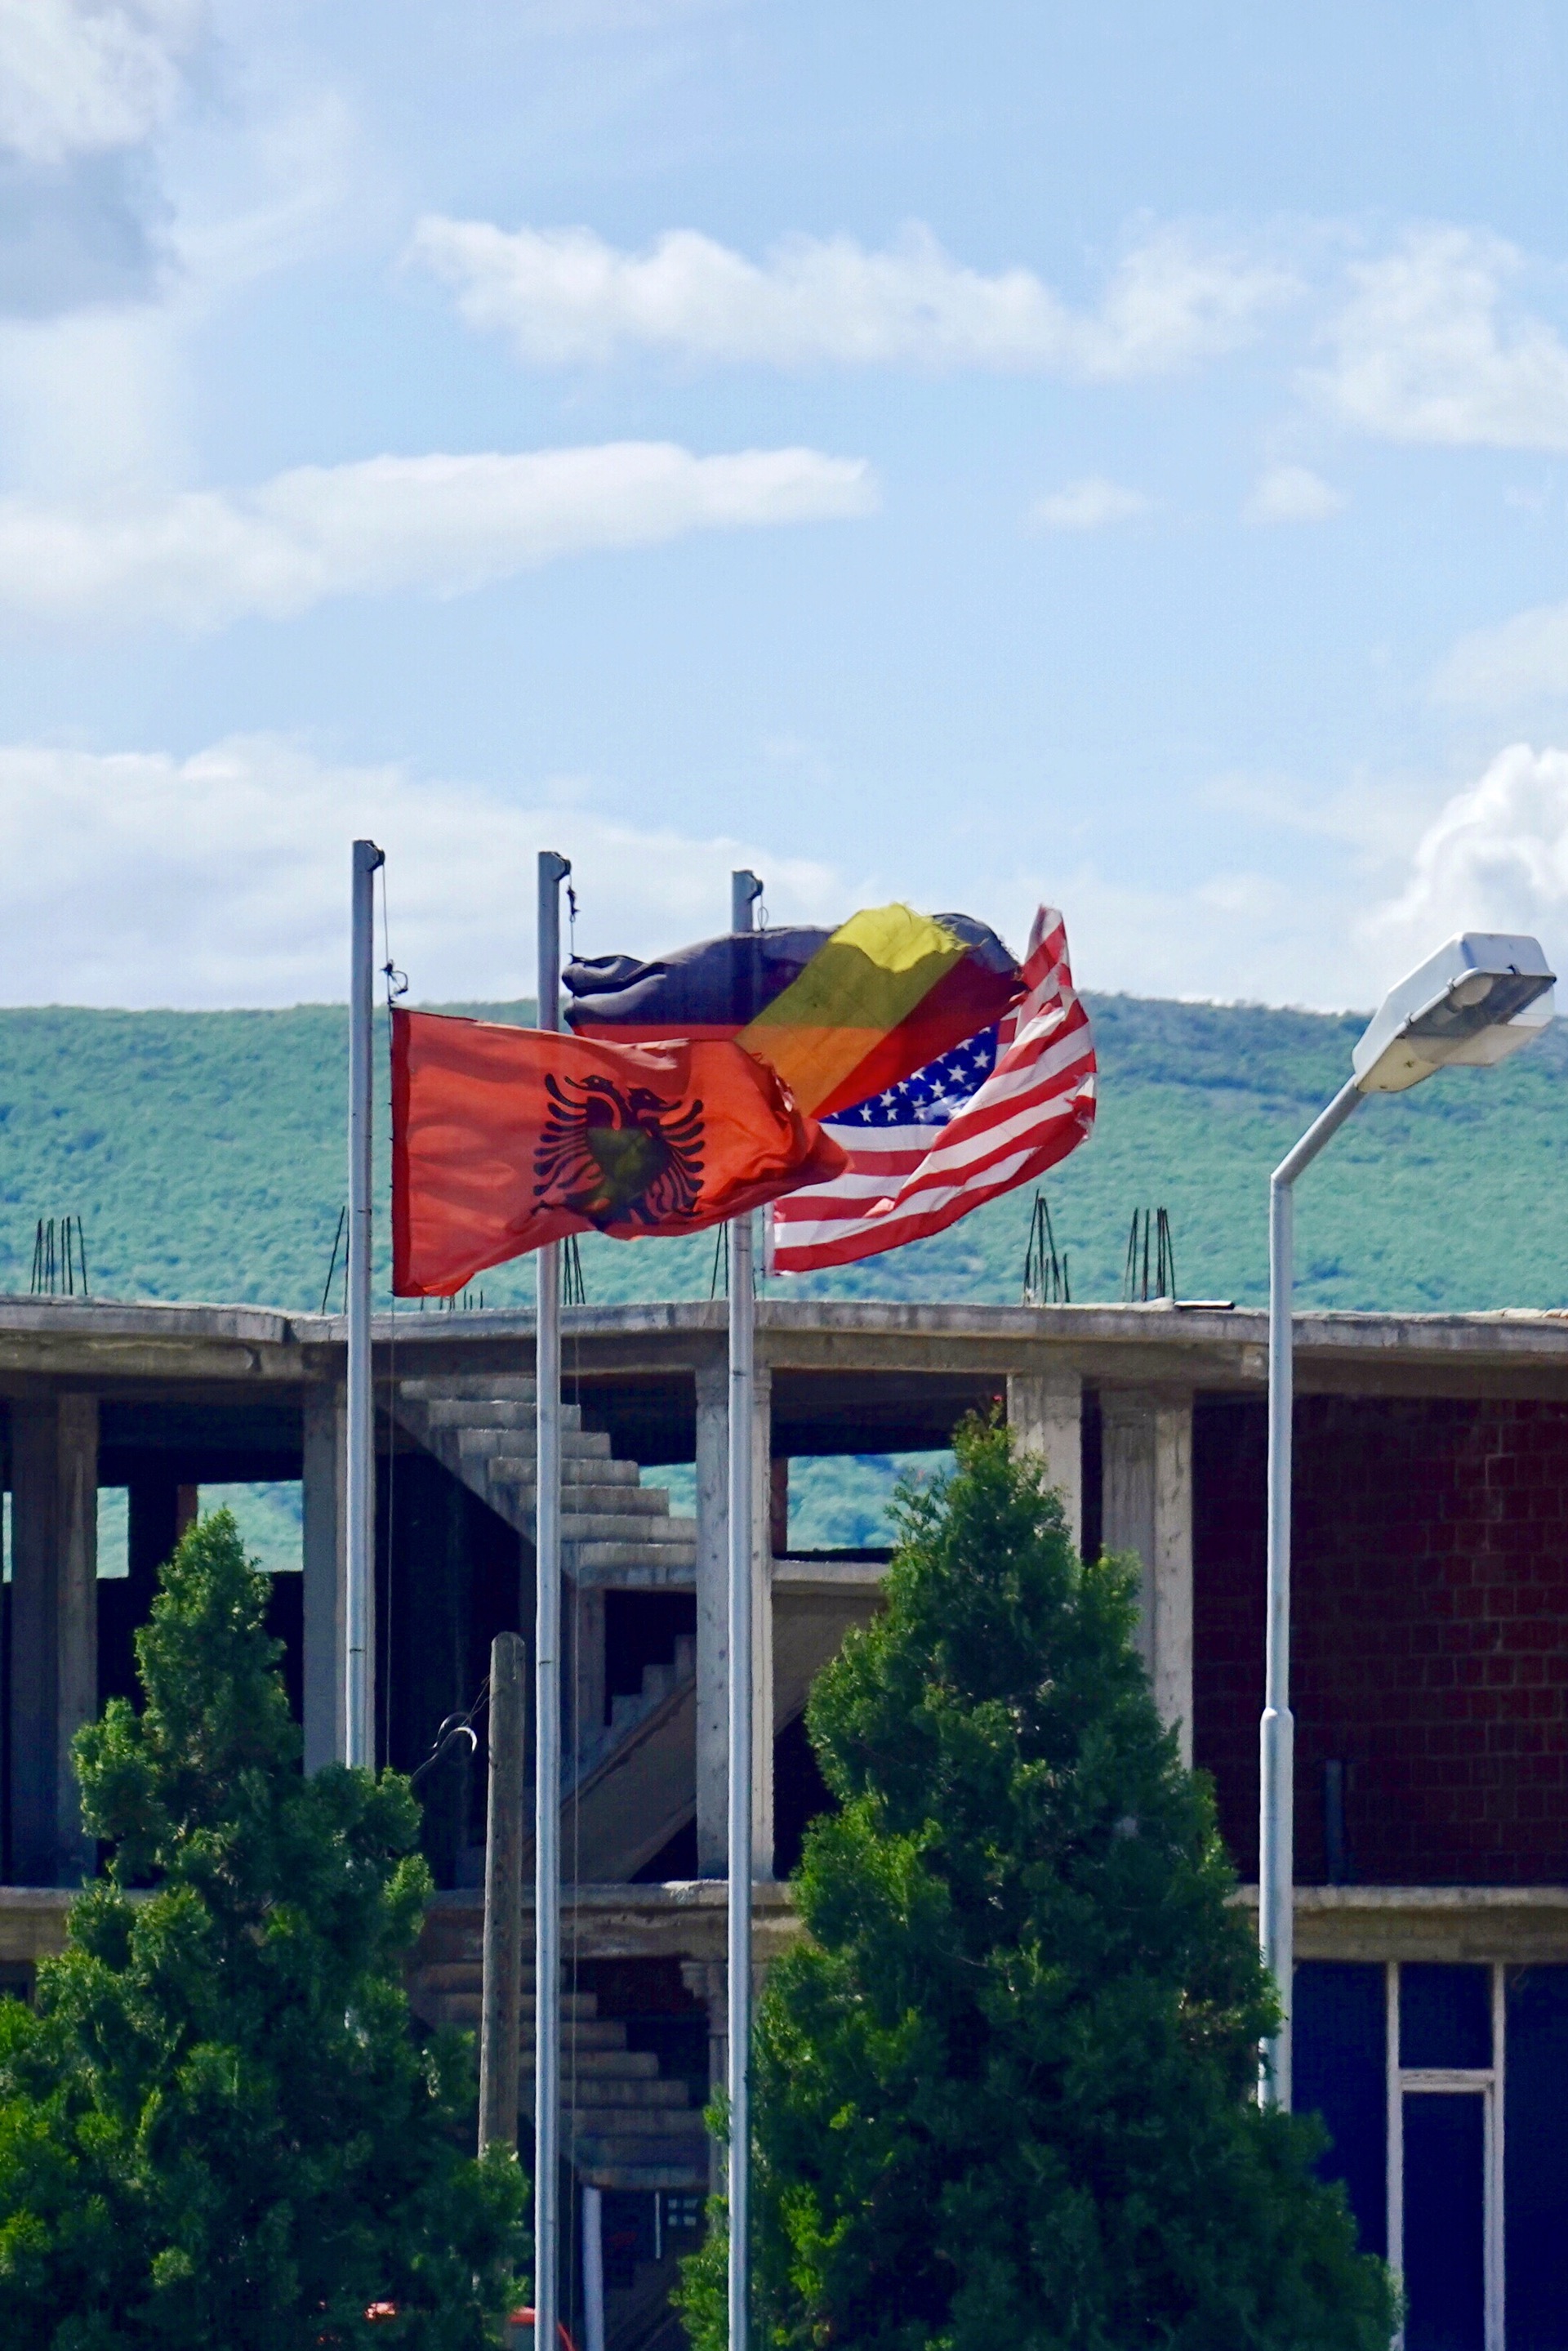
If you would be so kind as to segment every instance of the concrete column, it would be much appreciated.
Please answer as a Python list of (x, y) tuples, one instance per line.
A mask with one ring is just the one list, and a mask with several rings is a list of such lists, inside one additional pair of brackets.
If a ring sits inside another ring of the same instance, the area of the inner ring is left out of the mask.
[[(727, 1485), (728, 1374), (724, 1362), (699, 1366), (696, 1375), (696, 1508), (697, 1528), (696, 1602), (696, 1822), (698, 1874), (720, 1879), (726, 1876), (728, 1625), (727, 1622), (728, 1544)], [(722, 2067), (714, 2080), (725, 2079)]]
[[(705, 2005), (707, 2012), (710, 2095), (726, 2083), (728, 2069), (728, 1971), (724, 1960), (681, 1959), (680, 1973), (686, 1989)], [(722, 2141), (710, 2137), (710, 2193), (722, 2195), (725, 2190), (725, 2147)]]
[(1083, 1534), (1082, 1451), (1082, 1376), (1076, 1372), (1062, 1368), (1037, 1374), (1009, 1375), (1007, 1386), (1007, 1418), (1017, 1452), (1044, 1461), (1049, 1483), (1060, 1492), (1074, 1548), (1081, 1548)]
[(62, 1395), (14, 1403), (11, 1409), (14, 1547), (11, 1657), (11, 1808), (13, 1875), (21, 1884), (69, 1886), (91, 1873), (96, 1854), (83, 1829), (70, 1747), (75, 1731), (97, 1713), (97, 1524), (99, 1410), (96, 1397)]
[[(727, 1370), (723, 1364), (701, 1367), (697, 1375), (697, 1827), (699, 1875), (722, 1878), (727, 1869), (728, 1607), (727, 1448), (728, 1437)], [(774, 1652), (772, 1595), (772, 1373), (760, 1366), (755, 1374), (753, 1483), (753, 1824), (754, 1876), (760, 1880), (772, 1879), (774, 1846)]]
[(1141, 1647), (1161, 1719), (1179, 1729), (1182, 1760), (1191, 1761), (1192, 1670), (1192, 1498), (1191, 1395), (1185, 1390), (1102, 1388), (1104, 1549), (1137, 1554), (1141, 1565)]
[(760, 1365), (755, 1372), (753, 1471), (753, 1876), (756, 1881), (771, 1880), (774, 1875), (774, 1729), (772, 1510), (772, 1374)]
[(603, 1731), (606, 1706), (606, 1598), (603, 1587), (571, 1583), (567, 1610), (571, 1648), (569, 1693), (572, 1750), (579, 1761)]
[(343, 1383), (315, 1385), (306, 1390), (303, 1423), (303, 1531), (304, 1760), (308, 1773), (343, 1758), (346, 1749), (345, 1691), (345, 1623), (347, 1561), (345, 1492), (347, 1437), (347, 1395)]

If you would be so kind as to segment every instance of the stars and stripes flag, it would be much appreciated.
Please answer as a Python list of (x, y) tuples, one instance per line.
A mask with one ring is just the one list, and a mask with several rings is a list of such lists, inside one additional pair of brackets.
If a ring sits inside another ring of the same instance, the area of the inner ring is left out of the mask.
[(1088, 1017), (1073, 987), (1063, 917), (1054, 909), (1039, 910), (1021, 974), (1025, 992), (1012, 1009), (912, 1075), (823, 1120), (824, 1132), (845, 1149), (848, 1166), (834, 1179), (776, 1201), (773, 1209), (773, 1270), (792, 1274), (850, 1261), (939, 1232), (999, 1194), (1041, 1176), (1088, 1138), (1096, 1113), (1096, 1064)]

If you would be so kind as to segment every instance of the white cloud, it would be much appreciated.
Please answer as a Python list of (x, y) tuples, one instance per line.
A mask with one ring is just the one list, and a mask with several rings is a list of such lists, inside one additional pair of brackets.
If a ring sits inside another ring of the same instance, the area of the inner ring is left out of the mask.
[(536, 851), (551, 846), (574, 860), (580, 950), (655, 953), (727, 926), (730, 870), (748, 862), (765, 873), (774, 920), (839, 919), (845, 890), (829, 867), (780, 857), (753, 839), (701, 838), (623, 825), (544, 790), (524, 802), (476, 786), (416, 779), (401, 768), (327, 767), (286, 741), (266, 737), (227, 740), (183, 762), (153, 753), (103, 756), (49, 747), (0, 747), (0, 1001), (191, 1006), (342, 999), (346, 996), (348, 843), (367, 834), (386, 849), (391, 949), (419, 1000), (504, 999), (533, 992), (530, 915)]
[(1268, 469), (1258, 480), (1243, 508), (1244, 520), (1258, 524), (1312, 522), (1326, 519), (1341, 510), (1346, 503), (1343, 494), (1310, 469), (1298, 465), (1282, 465)]
[(1494, 626), (1469, 632), (1452, 647), (1437, 671), (1433, 688), (1439, 700), (1483, 708), (1502, 709), (1568, 695), (1568, 602), (1529, 609)]
[(29, 162), (52, 166), (69, 158), (138, 145), (166, 122), (181, 98), (185, 65), (206, 28), (206, 0), (0, 0), (0, 145)]
[[(287, 740), (229, 738), (184, 761), (152, 752), (104, 755), (46, 746), (0, 746), (0, 1002), (207, 1005), (341, 999), (345, 994), (348, 844), (366, 833), (387, 849), (391, 949), (421, 1001), (508, 998), (532, 990), (531, 883), (536, 851), (552, 846), (574, 860), (582, 952), (656, 952), (724, 926), (730, 870), (747, 864), (764, 873), (772, 920), (829, 921), (898, 889), (898, 878), (783, 855), (753, 835), (708, 837), (612, 820), (591, 780), (549, 778), (523, 795), (384, 768), (327, 764)], [(1307, 862), (1290, 878), (1232, 862), (1169, 888), (1102, 877), (1091, 866), (971, 878), (955, 889), (1018, 943), (1042, 897), (1064, 907), (1081, 984), (1164, 996), (1365, 1007), (1452, 931), (1466, 927), (1537, 930), (1553, 956), (1568, 950), (1568, 751), (1516, 746), (1501, 754), (1479, 781), (1409, 827), (1397, 853), (1381, 835), (1370, 860), (1349, 812), (1322, 826), (1357, 853), (1337, 872), (1333, 859)]]
[(1031, 507), (1029, 519), (1036, 528), (1058, 531), (1087, 531), (1135, 518), (1147, 513), (1150, 502), (1143, 494), (1103, 477), (1093, 476), (1080, 479), (1059, 491), (1041, 497)]
[(1351, 271), (1355, 292), (1329, 331), (1336, 353), (1333, 368), (1314, 379), (1318, 390), (1345, 423), (1383, 437), (1418, 444), (1568, 450), (1568, 345), (1548, 322), (1526, 312), (1505, 309), (1505, 290), (1524, 266), (1518, 250), (1501, 239), (1451, 227), (1414, 232), (1395, 254)]
[(0, 486), (74, 498), (138, 483), (161, 485), (183, 470), (187, 397), (182, 334), (166, 311), (140, 304), (86, 308), (47, 319), (0, 319)]
[(1416, 845), (1405, 887), (1373, 913), (1364, 927), (1369, 939), (1399, 943), (1412, 961), (1464, 929), (1541, 934), (1550, 956), (1562, 952), (1568, 923), (1568, 750), (1515, 743), (1498, 754), (1477, 783), (1453, 795), (1426, 827)]
[(379, 251), (391, 233), (394, 203), (386, 161), (343, 94), (326, 85), (288, 81), (278, 90), (244, 85), (182, 135), (176, 205), (169, 236), (184, 293), (199, 301), (225, 294), (365, 239)]
[(417, 589), (450, 596), (566, 555), (656, 544), (692, 530), (785, 523), (865, 514), (876, 501), (868, 466), (800, 448), (701, 457), (670, 444), (623, 443), (523, 454), (379, 457), (352, 465), (294, 468), (248, 493), (197, 492), (70, 507), (14, 497), (0, 501), (0, 605), (41, 617), (213, 627), (243, 615), (289, 616), (333, 595)]
[[(1168, 883), (1133, 872), (1104, 873), (1087, 861), (1075, 872), (1011, 874), (993, 894), (1014, 925), (1032, 893), (1065, 909), (1080, 984), (1157, 996), (1369, 1010), (1407, 971), (1463, 928), (1537, 934), (1558, 971), (1568, 966), (1568, 749), (1515, 745), (1496, 755), (1479, 779), (1443, 793), (1410, 776), (1363, 777), (1324, 797), (1295, 778), (1220, 777), (1199, 797), (1207, 809), (1234, 815), (1237, 855)], [(1249, 862), (1244, 843), (1248, 832), (1293, 835), (1283, 849), (1261, 841), (1258, 862)]]
[(691, 360), (800, 368), (819, 364), (989, 368), (1107, 381), (1171, 371), (1248, 340), (1261, 312), (1293, 290), (1282, 271), (1232, 253), (1205, 249), (1181, 230), (1159, 231), (1131, 248), (1113, 273), (1097, 310), (1075, 312), (1033, 272), (1018, 266), (988, 276), (952, 260), (928, 230), (916, 225), (889, 250), (869, 250), (850, 237), (788, 237), (761, 265), (695, 230), (668, 231), (642, 254), (620, 251), (587, 228), (504, 231), (490, 223), (429, 216), (419, 225), (410, 254), (456, 289), (459, 311), (472, 327), (506, 332), (524, 362), (548, 366), (607, 362), (627, 350), (652, 350)]
[(379, 203), (375, 164), (345, 107), (327, 89), (273, 109), (253, 93), (181, 130), (174, 195), (160, 186), (163, 153), (109, 158), (108, 186), (135, 198), (96, 223), (85, 194), (102, 193), (100, 159), (35, 174), (33, 217), (5, 198), (16, 193), (0, 161), (0, 490), (26, 490), (50, 501), (140, 486), (160, 488), (191, 479), (197, 377), (216, 318), (236, 294), (358, 235)]
[(1075, 978), (1085, 988), (1190, 1000), (1289, 1003), (1338, 1009), (1346, 999), (1372, 1000), (1365, 957), (1326, 967), (1322, 941), (1344, 922), (1344, 899), (1329, 885), (1291, 884), (1246, 867), (1222, 868), (1183, 885), (1112, 876), (1085, 862), (1075, 872), (1052, 871), (1010, 879), (1002, 904), (1004, 933), (1015, 941), (1026, 932), (1030, 907), (1042, 900), (1063, 908), (1067, 924)]

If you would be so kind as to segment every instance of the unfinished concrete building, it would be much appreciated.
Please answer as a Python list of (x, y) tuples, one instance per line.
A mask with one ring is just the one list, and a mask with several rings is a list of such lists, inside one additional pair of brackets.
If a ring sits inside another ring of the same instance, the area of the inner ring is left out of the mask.
[[(1568, 2342), (1568, 1321), (1522, 1313), (1461, 1317), (1302, 1316), (1296, 1416), (1297, 2102), (1324, 2112), (1366, 2242), (1402, 2265), (1411, 2303), (1407, 2345), (1537, 2351)], [(566, 1311), (566, 2044), (563, 2069), (574, 2177), (603, 2189), (614, 2351), (654, 2340), (674, 2257), (691, 2245), (711, 2169), (701, 2108), (724, 2054), (725, 1374), (722, 1305)], [(941, 1447), (964, 1411), (999, 1405), (1060, 1487), (1085, 1546), (1133, 1551), (1143, 1564), (1143, 1643), (1158, 1706), (1217, 1786), (1221, 1820), (1244, 1879), (1255, 1872), (1263, 1604), (1265, 1322), (1258, 1314), (1154, 1306), (992, 1309), (768, 1301), (759, 1311), (755, 1492), (757, 1963), (794, 1931), (785, 1876), (824, 1793), (801, 1723), (812, 1675), (877, 1604), (885, 1553), (797, 1552), (789, 1541), (791, 1459)], [(0, 1303), (0, 1388), (5, 1400), (5, 1883), (0, 1888), (0, 1980), (25, 1991), (36, 1956), (58, 1945), (68, 1892), (88, 1866), (67, 1757), (73, 1729), (131, 1680), (130, 1637), (182, 1520), (215, 1483), (300, 1480), (303, 1572), (275, 1575), (274, 1611), (311, 1769), (338, 1751), (342, 1680), (343, 1325), (247, 1308), (128, 1306), (55, 1300)], [(377, 1730), (382, 1759), (411, 1770), (480, 1686), (494, 1631), (533, 1626), (533, 1359), (528, 1316), (407, 1313), (378, 1322)], [(412, 1987), (426, 2019), (476, 2015), (483, 1757), (428, 1775), (426, 1842), (439, 1884)], [(129, 1499), (123, 1572), (99, 1573), (99, 1496), (121, 1488)], [(690, 1464), (691, 1517), (643, 1472)]]

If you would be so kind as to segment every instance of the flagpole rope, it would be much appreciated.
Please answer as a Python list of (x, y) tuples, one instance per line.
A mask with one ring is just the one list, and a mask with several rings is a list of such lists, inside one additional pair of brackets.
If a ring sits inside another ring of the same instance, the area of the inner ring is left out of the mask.
[[(571, 1725), (573, 1740), (571, 1850), (572, 1902), (568, 1974), (570, 1999), (568, 2013), (575, 2027), (579, 1988), (581, 1921), (578, 1896), (581, 1876), (582, 1641), (583, 1597), (580, 1579), (573, 1578)], [(579, 2044), (574, 2029), (570, 2040), (567, 2108), (569, 2137), (575, 2142), (579, 2091)], [(567, 1304), (582, 1303), (583, 1285), (576, 1236), (573, 1235), (562, 1251), (567, 1280)], [(581, 2262), (580, 2209), (576, 2235), (577, 2258), (567, 2262), (567, 2334), (575, 2338), (577, 2286)], [(567, 1355), (572, 1402), (581, 1415), (580, 1331), (572, 1330)], [(569, 959), (575, 961), (578, 897), (569, 875), (565, 883), (567, 906)], [(581, 2193), (574, 2160), (572, 2168), (575, 2203), (580, 2208)]]
[[(573, 1738), (571, 1915), (568, 2014), (575, 2027), (580, 1977), (580, 1901), (582, 1708), (582, 1592), (580, 1581), (574, 1577), (572, 1728)], [(567, 2110), (571, 2139), (575, 2141), (579, 2085), (579, 2046), (575, 2030), (571, 2031)], [(574, 1405), (580, 1410), (580, 1332), (574, 1330), (569, 1343), (570, 1380)], [(568, 2333), (575, 2336), (577, 2284), (580, 2261), (568, 2262)], [(575, 919), (575, 896), (567, 883), (568, 904)], [(573, 2180), (578, 2204), (581, 2197), (573, 2161)]]
[[(389, 1289), (390, 1330), (388, 1353), (388, 1430), (386, 1538), (387, 1558), (385, 1633), (376, 1643), (386, 1657), (381, 1690), (382, 1752), (384, 1765), (391, 1765), (391, 1712), (393, 1598), (395, 1572), (396, 1351), (397, 1295)], [(396, 1000), (408, 990), (408, 977), (397, 968), (390, 952), (386, 867), (384, 861), (379, 870), (381, 904), (383, 963), (382, 967), (389, 1027), (388, 1097), (388, 1133), (391, 1132), (390, 1017)]]

